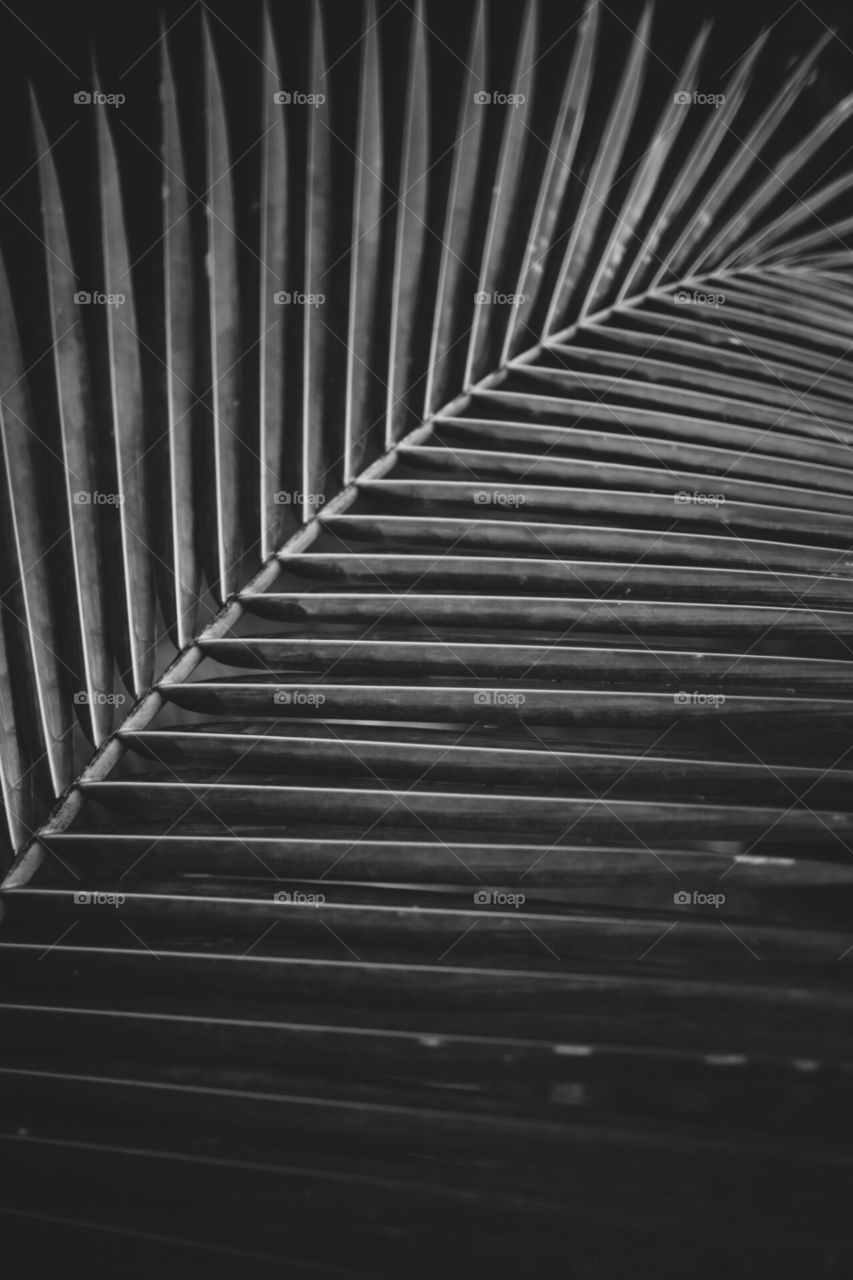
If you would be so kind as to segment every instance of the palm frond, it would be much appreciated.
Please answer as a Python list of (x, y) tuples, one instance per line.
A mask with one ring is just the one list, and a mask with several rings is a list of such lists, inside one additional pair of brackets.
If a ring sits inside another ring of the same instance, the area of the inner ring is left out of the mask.
[[(151, 1123), (212, 1089), (232, 1106), (251, 1161), (292, 1184), (259, 1129), (269, 1122), (352, 1227), (362, 1203), (335, 1180), (376, 1176), (397, 1187), (393, 1222), (418, 1240), (416, 1198), (492, 1232), (485, 1257), (522, 1261), (507, 1215), (516, 1200), (541, 1227), (542, 1258), (563, 1258), (566, 1204), (582, 1233), (624, 1162), (623, 1202), (652, 1228), (731, 1212), (734, 1196), (707, 1157), (692, 1205), (681, 1198), (686, 1168), (708, 1136), (692, 1105), (719, 1119), (736, 1093), (743, 1123), (719, 1139), (740, 1193), (772, 1149), (775, 1203), (734, 1233), (744, 1249), (811, 1204), (797, 1249), (843, 1238), (845, 1217), (824, 1147), (790, 1150), (774, 1138), (775, 1103), (796, 1097), (817, 1134), (829, 1104), (790, 1085), (805, 1059), (831, 1094), (850, 1059), (849, 998), (838, 959), (849, 951), (853, 597), (850, 130), (853, 107), (826, 69), (829, 33), (784, 68), (769, 34), (758, 37), (716, 91), (707, 81), (714, 24), (696, 21), (671, 72), (658, 56), (662, 25), (649, 1), (633, 27), (590, 0), (566, 40), (548, 43), (536, 0), (517, 13), (513, 56), (496, 56), (488, 4), (469, 5), (455, 52), (434, 32), (430, 7), (364, 3), (349, 44), (318, 0), (301, 34), (272, 9), (259, 22), (248, 148), (227, 56), (233, 38), (212, 12), (197, 23), (195, 80), (175, 74), (176, 35), (160, 38), (158, 220), (141, 234), (129, 174), (138, 141), (99, 105), (85, 116), (97, 181), (72, 187), (34, 97), (31, 159), (41, 195), (39, 313), (51, 329), (50, 359), (27, 368), (15, 292), (0, 274), (2, 625), (0, 629), (0, 777), (7, 830), (2, 954), (11, 985), (41, 1014), (2, 1013), (33, 1062), (50, 998), (106, 1064), (51, 1076), (50, 1133), (85, 1142), (71, 1104), (107, 1096), (103, 1142), (128, 1084)], [(148, 1018), (161, 1095), (127, 1075)], [(336, 1274), (356, 1274), (332, 1237), (305, 1251)], [(400, 1258), (369, 1226), (371, 1274), (392, 1274)], [(209, 1066), (218, 1052), (239, 1056), (250, 1084)], [(168, 1064), (170, 1026), (189, 1056), (186, 1079)], [(322, 1168), (311, 1166), (315, 1124), (336, 1152)], [(87, 909), (95, 893), (122, 896), (113, 920)], [(647, 1117), (671, 1125), (672, 1151), (662, 1158)], [(275, 1090), (272, 1123), (251, 1110), (264, 1090)], [(100, 1196), (114, 1206), (108, 1170), (92, 1161)], [(210, 1210), (219, 1174), (204, 1146)], [(657, 1199), (645, 1194), (644, 1161), (654, 1165)], [(358, 1172), (366, 1133), (375, 1165)], [(257, 1210), (276, 1249), (282, 1231)], [(110, 1048), (107, 1008), (124, 1047)], [(185, 1149), (167, 1134), (158, 1154)]]

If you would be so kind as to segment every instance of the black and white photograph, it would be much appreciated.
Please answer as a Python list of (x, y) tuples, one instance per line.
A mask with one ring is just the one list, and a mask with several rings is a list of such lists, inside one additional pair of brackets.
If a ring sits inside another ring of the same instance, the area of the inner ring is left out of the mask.
[(853, 7), (825, 0), (0, 0), (0, 1270), (38, 1280), (848, 1280), (853, 1265)]

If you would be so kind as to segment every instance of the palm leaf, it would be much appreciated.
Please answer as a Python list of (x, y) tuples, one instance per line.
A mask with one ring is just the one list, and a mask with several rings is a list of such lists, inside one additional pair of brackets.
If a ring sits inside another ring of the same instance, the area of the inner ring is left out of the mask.
[[(696, 21), (668, 70), (661, 21), (649, 3), (631, 27), (594, 0), (554, 37), (553, 13), (532, 0), (510, 20), (476, 0), (453, 22), (431, 5), (364, 4), (344, 13), (319, 0), (299, 14), (264, 11), (245, 100), (229, 57), (245, 44), (220, 18), (160, 35), (162, 206), (145, 255), (125, 136), (97, 104), (84, 119), (97, 163), (94, 191), (71, 187), (36, 108), (33, 147), (45, 258), (38, 317), (51, 334), (50, 361), (33, 364), (18, 275), (0, 282), (0, 564), (0, 783), (8, 833), (2, 921), (4, 1086), (16, 1133), (38, 1128), (19, 1201), (54, 1219), (89, 1219), (174, 1243), (176, 1203), (182, 1241), (347, 1276), (433, 1269), (476, 1232), (482, 1273), (564, 1266), (569, 1246), (599, 1274), (623, 1274), (639, 1248), (662, 1275), (696, 1268), (696, 1234), (709, 1219), (730, 1224), (704, 1275), (760, 1257), (768, 1274), (847, 1249), (848, 1159), (832, 1135), (847, 1131), (851, 1001), (843, 961), (850, 952), (853, 594), (850, 132), (853, 100), (836, 92), (826, 33), (789, 67), (761, 35), (706, 102), (718, 56), (713, 24)], [(75, 263), (93, 263), (127, 308), (80, 313)], [(117, 503), (75, 502), (113, 477)], [(779, 1114), (795, 1115), (803, 1141), (779, 1141)], [(193, 33), (200, 74), (179, 75)], [(111, 730), (124, 687), (139, 701)], [(101, 235), (92, 254), (79, 231), (91, 220)]]
[(181, 649), (192, 637), (197, 616), (201, 576), (200, 557), (194, 536), (195, 504), (193, 430), (194, 388), (197, 368), (194, 353), (196, 314), (189, 190), (178, 116), (175, 83), (166, 44), (163, 40), (161, 65), (162, 109), (164, 276), (164, 345), (167, 429), (169, 449), (167, 523), (170, 531), (172, 582), (164, 603), (164, 611)]
[(107, 355), (109, 376), (109, 427), (114, 449), (117, 503), (117, 530), (121, 551), (121, 564), (117, 576), (122, 583), (126, 617), (119, 626), (117, 647), (122, 654), (126, 685), (139, 697), (153, 682), (156, 641), (152, 553), (153, 533), (152, 508), (147, 481), (149, 444), (145, 428), (140, 353), (130, 258), (125, 234), (117, 160), (107, 121), (102, 112), (97, 115), (97, 139), (100, 181), (104, 293), (123, 301), (106, 304)]
[(210, 343), (210, 404), (213, 457), (216, 569), (219, 595), (224, 599), (234, 591), (238, 582), (237, 572), (241, 554), (240, 477), (245, 462), (240, 445), (240, 362), (243, 354), (240, 341), (240, 308), (237, 259), (238, 242), (235, 221), (233, 186), (225, 104), (211, 34), (205, 24), (205, 71), (207, 259)]

